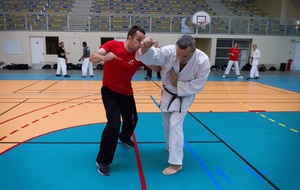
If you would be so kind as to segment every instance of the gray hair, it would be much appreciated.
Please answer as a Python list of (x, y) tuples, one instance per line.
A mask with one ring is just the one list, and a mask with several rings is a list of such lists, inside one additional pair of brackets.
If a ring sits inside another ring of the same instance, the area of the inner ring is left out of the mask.
[(180, 37), (176, 43), (177, 46), (181, 49), (186, 49), (187, 47), (191, 47), (193, 51), (194, 50), (196, 49), (196, 41), (192, 36), (188, 35), (184, 35)]

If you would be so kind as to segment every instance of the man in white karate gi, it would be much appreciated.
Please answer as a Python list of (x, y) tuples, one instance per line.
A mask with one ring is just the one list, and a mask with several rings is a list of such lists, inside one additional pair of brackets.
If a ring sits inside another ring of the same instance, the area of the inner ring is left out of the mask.
[(159, 48), (153, 48), (153, 38), (146, 38), (142, 41), (140, 50), (136, 54), (136, 58), (157, 71), (160, 67), (163, 86), (160, 107), (162, 113), (164, 130), (167, 148), (169, 152), (169, 157), (168, 161), (170, 165), (162, 171), (166, 175), (171, 175), (176, 173), (182, 169), (183, 161), (183, 148), (184, 144), (183, 123), (188, 110), (194, 100), (195, 94), (202, 90), (207, 80), (210, 70), (210, 62), (208, 56), (203, 52), (196, 48), (196, 41), (191, 35), (183, 35), (178, 40), (175, 45), (169, 45)]
[(255, 43), (253, 46), (253, 52), (251, 56), (252, 64), (251, 70), (250, 71), (250, 75), (247, 79), (247, 80), (252, 79), (259, 79), (259, 72), (258, 67), (261, 53), (260, 55), (260, 52), (258, 48), (257, 50), (257, 46)]

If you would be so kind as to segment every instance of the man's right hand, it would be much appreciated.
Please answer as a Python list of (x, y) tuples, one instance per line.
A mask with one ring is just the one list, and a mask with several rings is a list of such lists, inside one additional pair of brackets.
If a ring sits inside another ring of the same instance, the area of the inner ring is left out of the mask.
[(153, 46), (154, 42), (152, 38), (150, 37), (143, 39), (140, 45), (142, 55), (144, 54)]

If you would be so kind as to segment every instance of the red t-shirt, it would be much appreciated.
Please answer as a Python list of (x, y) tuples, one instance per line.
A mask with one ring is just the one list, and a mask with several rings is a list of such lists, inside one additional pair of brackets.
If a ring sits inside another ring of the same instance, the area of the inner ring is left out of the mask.
[(115, 55), (121, 59), (114, 59), (110, 61), (104, 63), (103, 80), (103, 86), (105, 86), (118, 93), (125, 95), (129, 95), (129, 96), (133, 95), (133, 91), (132, 87), (131, 82), (133, 76), (136, 72), (139, 67), (143, 65), (143, 63), (135, 59), (135, 53), (136, 52), (132, 53), (127, 52), (124, 46), (124, 42), (113, 40), (111, 40), (102, 45), (101, 48), (105, 49), (107, 53), (111, 52)]
[(238, 48), (231, 48), (229, 51), (229, 53), (233, 53), (233, 55), (230, 54), (229, 56), (229, 60), (234, 61), (238, 61), (238, 57), (240, 52)]

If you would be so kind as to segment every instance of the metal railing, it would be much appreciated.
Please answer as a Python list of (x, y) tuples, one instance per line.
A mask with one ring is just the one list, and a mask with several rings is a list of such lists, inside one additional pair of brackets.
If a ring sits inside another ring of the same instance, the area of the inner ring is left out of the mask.
[[(277, 18), (259, 17), (238, 17), (212, 16), (209, 24), (204, 27), (199, 27), (191, 23), (191, 15), (164, 15), (142, 14), (109, 14), (93, 13), (88, 16), (87, 20), (88, 20), (85, 32), (101, 31), (106, 32), (127, 32), (132, 25), (141, 25), (147, 32), (158, 33), (184, 33), (195, 34), (199, 33), (208, 34), (229, 34), (252, 35), (268, 35), (291, 36), (300, 36), (300, 32), (299, 28), (300, 24), (300, 19), (295, 19), (291, 18), (283, 20)], [(42, 13), (0, 12), (0, 31), (71, 31), (69, 25), (70, 18), (69, 14), (63, 13)]]

